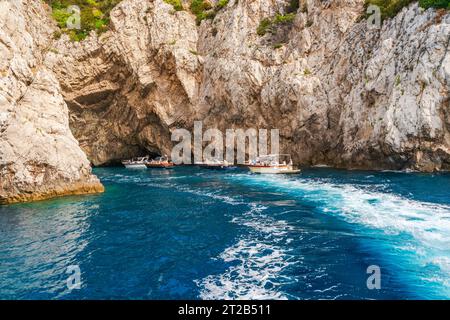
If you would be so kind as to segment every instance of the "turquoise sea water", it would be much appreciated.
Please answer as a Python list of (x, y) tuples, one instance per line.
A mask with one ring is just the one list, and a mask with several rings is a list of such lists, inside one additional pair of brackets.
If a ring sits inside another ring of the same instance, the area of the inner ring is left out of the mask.
[[(151, 170), (135, 171), (122, 168), (104, 168), (94, 170), (106, 186), (106, 193), (101, 195), (69, 197), (35, 203), (0, 207), (0, 299), (300, 299), (450, 299), (450, 175), (385, 172), (355, 172), (326, 169), (310, 169), (297, 176), (274, 176), (252, 175), (241, 169), (223, 172), (189, 167), (180, 167), (172, 170)], [(72, 265), (79, 266), (81, 273), (81, 289), (68, 291), (66, 269)], [(367, 268), (372, 265), (381, 267), (381, 290), (367, 289)]]

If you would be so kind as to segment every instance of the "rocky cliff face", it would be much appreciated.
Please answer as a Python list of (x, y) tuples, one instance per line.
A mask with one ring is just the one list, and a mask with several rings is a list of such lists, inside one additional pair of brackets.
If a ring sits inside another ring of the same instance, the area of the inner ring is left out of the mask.
[(324, 164), (348, 168), (446, 170), (450, 169), (449, 98), (450, 60), (449, 50), (450, 14), (434, 10), (423, 11), (415, 4), (405, 9), (393, 19), (386, 21), (380, 30), (370, 30), (361, 18), (364, 0), (304, 1), (292, 24), (280, 25), (262, 37), (255, 32), (261, 20), (284, 11), (289, 1), (260, 0), (246, 1), (231, 0), (212, 20), (205, 20), (197, 27), (194, 15), (186, 11), (176, 11), (162, 0), (125, 0), (112, 11), (112, 30), (98, 38), (95, 34), (82, 43), (71, 43), (64, 37), (55, 46), (57, 52), (49, 68), (55, 72), (70, 110), (72, 130), (90, 159), (97, 165), (145, 152), (168, 153), (171, 147), (170, 132), (177, 127), (192, 128), (193, 120), (204, 120), (204, 127), (233, 128), (280, 128), (283, 151), (293, 154), (296, 161), (303, 165)]
[(60, 195), (100, 192), (104, 189), (97, 178), (91, 174), (90, 164), (70, 130), (68, 118), (68, 110), (60, 91), (59, 83), (53, 72), (45, 67), (46, 55), (51, 46), (53, 25), (42, 5), (35, 1), (0, 1), (0, 178), (0, 204), (44, 199)]
[(204, 127), (231, 128), (280, 128), (283, 152), (291, 153), (300, 165), (328, 165), (346, 168), (441, 170), (450, 170), (450, 115), (449, 98), (450, 76), (450, 16), (447, 11), (423, 10), (414, 4), (404, 9), (393, 19), (385, 21), (381, 29), (368, 29), (366, 21), (361, 19), (364, 0), (339, 0), (333, 1), (303, 0), (293, 23), (274, 25), (270, 33), (260, 36), (256, 31), (261, 21), (287, 9), (289, 1), (261, 0), (242, 1), (232, 0), (211, 19), (196, 23), (195, 16), (188, 11), (176, 11), (162, 0), (123, 0), (111, 13), (111, 30), (98, 37), (94, 32), (83, 42), (71, 42), (66, 35), (55, 41), (51, 35), (55, 28), (42, 2), (22, 0), (18, 1), (1, 1), (0, 49), (2, 53), (0, 69), (0, 128), (2, 192), (1, 199), (31, 199), (72, 190), (97, 191), (100, 183), (91, 175), (88, 161), (67, 126), (69, 120), (72, 132), (90, 161), (97, 166), (137, 155), (149, 153), (171, 153), (171, 131), (177, 128), (192, 129), (194, 120), (203, 120)]
[(201, 80), (201, 66), (199, 57), (190, 52), (197, 48), (198, 37), (194, 18), (186, 12), (171, 13), (173, 8), (162, 1), (124, 1), (111, 14), (112, 31), (104, 34), (99, 38), (93, 33), (85, 42), (73, 43), (63, 37), (55, 46), (55, 52), (48, 65), (56, 74), (62, 86), (63, 93), (71, 112), (71, 126), (75, 135), (93, 163), (99, 165), (140, 154), (155, 153), (170, 153), (172, 147), (170, 130), (175, 127), (189, 125), (195, 117), (195, 108), (198, 98), (198, 86)]

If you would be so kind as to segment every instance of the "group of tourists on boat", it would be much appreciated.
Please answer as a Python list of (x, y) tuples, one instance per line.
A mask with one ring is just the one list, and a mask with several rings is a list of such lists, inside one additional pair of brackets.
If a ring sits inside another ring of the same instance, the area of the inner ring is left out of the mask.
[[(257, 157), (256, 159), (246, 162), (243, 166), (248, 168), (252, 173), (267, 174), (294, 174), (299, 173), (302, 171), (294, 166), (291, 156), (288, 154), (273, 154)], [(166, 169), (172, 168), (176, 165), (165, 155), (151, 160), (149, 156), (136, 158), (129, 160), (122, 161), (122, 163), (126, 168), (131, 169), (159, 168)], [(218, 169), (223, 170), (236, 168), (236, 166), (224, 160), (204, 160), (206, 161), (194, 163), (196, 166), (207, 169)]]

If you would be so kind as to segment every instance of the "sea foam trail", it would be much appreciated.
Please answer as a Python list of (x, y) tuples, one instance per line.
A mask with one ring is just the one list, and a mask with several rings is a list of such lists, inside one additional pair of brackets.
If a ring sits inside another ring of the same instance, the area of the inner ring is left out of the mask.
[(278, 287), (296, 280), (283, 274), (285, 269), (295, 263), (286, 246), (292, 239), (287, 238), (288, 231), (293, 229), (283, 220), (276, 220), (262, 213), (268, 208), (258, 204), (245, 202), (242, 198), (229, 196), (222, 190), (211, 191), (207, 187), (200, 190), (186, 186), (172, 185), (176, 190), (214, 199), (233, 206), (242, 205), (248, 206), (249, 210), (241, 214), (236, 214), (231, 218), (231, 222), (248, 227), (252, 230), (233, 245), (227, 248), (216, 258), (233, 265), (229, 267), (221, 274), (210, 275), (200, 280), (195, 281), (200, 290), (199, 297), (205, 300), (221, 299), (228, 300), (284, 300), (288, 299), (288, 295), (282, 292)]
[(253, 230), (233, 245), (228, 248), (217, 258), (234, 265), (227, 268), (224, 273), (210, 276), (196, 282), (200, 289), (200, 298), (206, 300), (219, 299), (232, 300), (230, 299), (277, 300), (289, 299), (287, 295), (280, 290), (280, 286), (296, 280), (284, 275), (284, 270), (295, 262), (285, 245), (290, 239), (286, 239), (287, 232), (292, 229), (285, 221), (273, 219), (263, 214), (265, 207), (250, 203), (250, 210), (233, 218), (232, 222), (249, 227)]
[(183, 179), (171, 179), (148, 176), (135, 176), (115, 175), (115, 179), (124, 183), (135, 183), (147, 187), (152, 186), (160, 188), (166, 188), (213, 199), (234, 206), (243, 206), (249, 208), (245, 212), (239, 213), (242, 209), (238, 207), (230, 218), (231, 222), (247, 227), (252, 231), (238, 239), (236, 243), (224, 250), (219, 256), (214, 258), (232, 264), (221, 274), (210, 275), (202, 279), (195, 281), (200, 290), (199, 295), (201, 299), (209, 300), (216, 299), (288, 299), (288, 295), (279, 290), (280, 286), (296, 280), (282, 274), (288, 266), (296, 263), (286, 248), (286, 244), (293, 240), (287, 238), (287, 232), (292, 229), (285, 221), (274, 219), (262, 213), (268, 208), (254, 203), (247, 203), (241, 196), (228, 196), (226, 191), (219, 188), (212, 189), (207, 187), (198, 188), (175, 180)]
[(375, 191), (370, 191), (346, 184), (336, 184), (314, 180), (300, 179), (295, 179), (279, 176), (236, 175), (230, 176), (233, 181), (261, 188), (266, 188), (289, 194), (303, 201), (311, 202), (324, 213), (340, 217), (345, 221), (381, 231), (388, 236), (407, 235), (413, 240), (413, 245), (397, 246), (397, 249), (414, 251), (419, 266), (435, 265), (443, 272), (442, 276), (434, 277), (422, 280), (437, 282), (444, 286), (446, 294), (450, 294), (450, 207), (445, 205), (439, 205), (408, 199), (395, 194)]

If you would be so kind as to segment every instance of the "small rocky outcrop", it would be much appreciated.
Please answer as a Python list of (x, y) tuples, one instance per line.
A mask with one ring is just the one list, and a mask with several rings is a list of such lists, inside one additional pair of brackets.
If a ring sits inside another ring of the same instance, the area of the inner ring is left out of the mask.
[(52, 40), (53, 24), (49, 18), (49, 14), (38, 1), (0, 1), (0, 177), (0, 204), (40, 200), (62, 195), (103, 192), (103, 186), (91, 172), (90, 164), (86, 156), (80, 148), (69, 127), (68, 109), (61, 94), (59, 83), (53, 72), (45, 66), (46, 55), (51, 48)]

